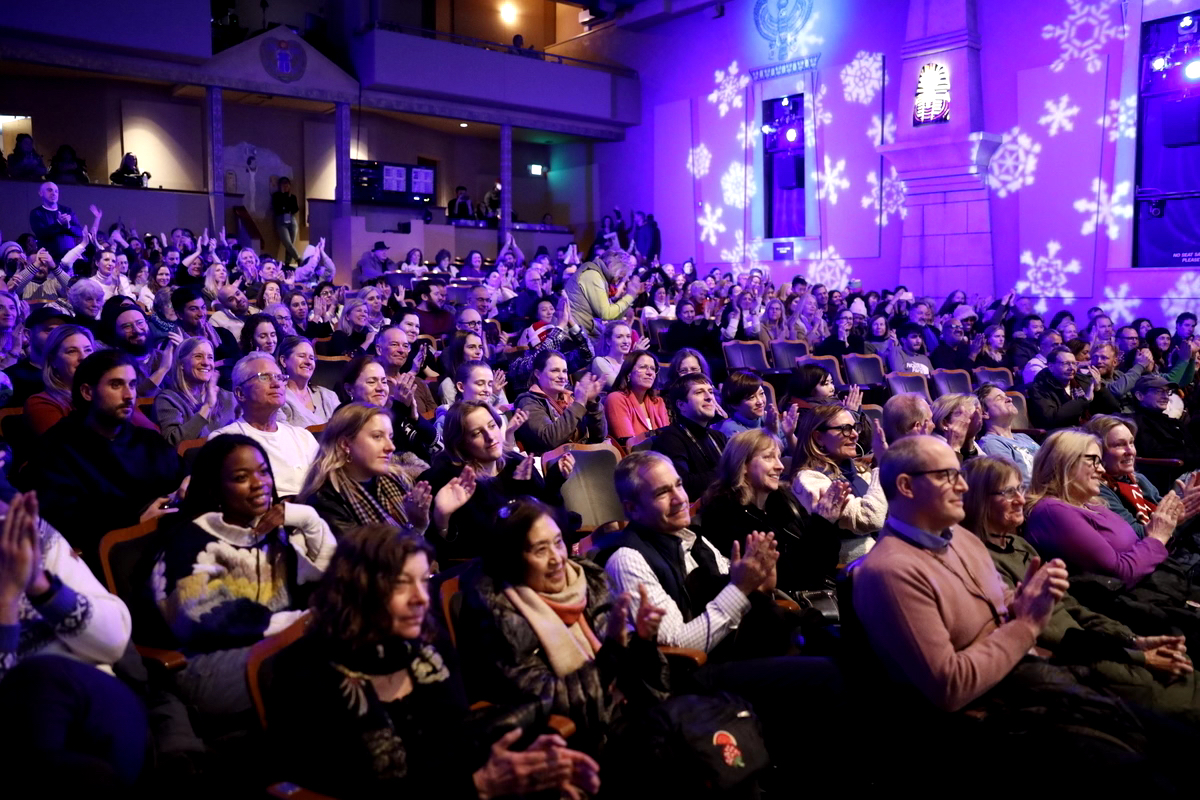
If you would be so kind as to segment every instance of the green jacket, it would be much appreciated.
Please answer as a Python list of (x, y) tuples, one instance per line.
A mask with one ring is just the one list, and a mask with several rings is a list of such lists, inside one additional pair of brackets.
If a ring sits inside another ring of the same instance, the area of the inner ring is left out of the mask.
[(602, 325), (597, 324), (598, 319), (601, 323), (621, 317), (634, 300), (633, 296), (627, 295), (614, 302), (610, 301), (608, 294), (610, 277), (603, 266), (596, 262), (587, 262), (567, 281), (565, 293), (571, 305), (573, 321), (580, 326), (589, 338), (596, 339), (602, 332)]

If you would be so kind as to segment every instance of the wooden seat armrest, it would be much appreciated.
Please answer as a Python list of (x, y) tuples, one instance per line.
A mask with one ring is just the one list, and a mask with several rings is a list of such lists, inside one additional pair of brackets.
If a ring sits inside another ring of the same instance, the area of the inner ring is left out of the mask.
[(1135, 461), (1140, 465), (1169, 467), (1184, 468), (1184, 463), (1181, 459), (1167, 458), (1158, 458), (1138, 456)]
[(787, 611), (799, 613), (802, 609), (797, 602), (786, 596), (781, 593), (776, 593), (773, 598), (777, 606)]
[(669, 659), (673, 658), (687, 660), (693, 662), (696, 667), (700, 667), (705, 665), (707, 661), (707, 654), (702, 650), (687, 648), (664, 646), (659, 645), (660, 652)]
[(553, 714), (547, 719), (547, 726), (554, 731), (564, 739), (569, 739), (575, 734), (577, 727), (573, 720), (565, 716)]
[(181, 669), (187, 665), (188, 661), (186, 656), (178, 651), (161, 649), (139, 645), (135, 645), (137, 651), (143, 658), (147, 658), (159, 663), (164, 668), (172, 671)]

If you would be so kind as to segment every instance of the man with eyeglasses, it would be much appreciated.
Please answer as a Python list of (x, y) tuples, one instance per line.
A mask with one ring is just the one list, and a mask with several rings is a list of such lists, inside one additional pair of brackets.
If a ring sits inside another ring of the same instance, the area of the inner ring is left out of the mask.
[(241, 416), (238, 420), (211, 433), (209, 439), (228, 433), (239, 433), (250, 437), (262, 444), (268, 456), (275, 480), (276, 489), (281, 498), (299, 494), (306, 473), (317, 456), (318, 444), (314, 436), (306, 429), (284, 423), (278, 413), (285, 404), (287, 378), (273, 358), (263, 353), (253, 353), (240, 359), (233, 369), (233, 391), (238, 402)]
[(170, 512), (165, 507), (178, 490), (186, 472), (176, 450), (156, 431), (130, 421), (136, 412), (137, 373), (130, 355), (114, 349), (93, 352), (76, 368), (72, 389), (73, 412), (40, 437), (30, 468), (30, 488), (37, 489), (42, 515), (69, 540), (93, 569), (97, 569), (99, 539), (110, 530), (131, 526)]
[(111, 306), (105, 311), (100, 322), (101, 338), (107, 343), (127, 353), (133, 358), (139, 374), (138, 395), (144, 397), (151, 397), (157, 393), (163, 380), (174, 365), (174, 354), (183, 337), (178, 331), (171, 331), (151, 347), (149, 323), (144, 312), (136, 305), (127, 307)]
[(1048, 367), (1041, 371), (1026, 391), (1028, 413), (1031, 424), (1036, 428), (1051, 430), (1078, 426), (1093, 400), (1097, 380), (1091, 367), (1080, 368), (1073, 353), (1066, 346), (1057, 346), (1047, 355)]
[(1047, 367), (1049, 354), (1052, 349), (1063, 344), (1063, 339), (1061, 334), (1054, 330), (1044, 330), (1038, 339), (1038, 353), (1030, 358), (1021, 371), (1022, 380), (1027, 385), (1033, 384), (1038, 374)]
[(974, 366), (974, 360), (982, 348), (982, 338), (976, 343), (969, 342), (966, 336), (964, 321), (956, 317), (943, 323), (941, 341), (929, 356), (935, 369), (956, 369), (971, 370)]
[(892, 444), (881, 459), (881, 480), (888, 503), (888, 518), (875, 546), (853, 571), (853, 603), (869, 640), (894, 678), (918, 690), (932, 705), (945, 711), (959, 711), (997, 686), (1026, 657), (1068, 587), (1068, 573), (1062, 561), (1032, 561), (1021, 587), (1010, 597), (983, 543), (959, 524), (964, 518), (963, 496), (967, 488), (956, 454), (944, 441), (930, 436), (911, 436)]
[(1142, 375), (1133, 388), (1133, 396), (1136, 402), (1132, 419), (1137, 425), (1135, 443), (1138, 451), (1143, 457), (1181, 459), (1189, 470), (1200, 467), (1200, 455), (1192, 426), (1187, 418), (1175, 419), (1167, 414), (1171, 396), (1180, 387), (1158, 374)]
[(1123, 326), (1117, 332), (1115, 338), (1115, 343), (1118, 350), (1119, 358), (1124, 359), (1129, 352), (1141, 349), (1141, 338), (1135, 328), (1128, 326)]

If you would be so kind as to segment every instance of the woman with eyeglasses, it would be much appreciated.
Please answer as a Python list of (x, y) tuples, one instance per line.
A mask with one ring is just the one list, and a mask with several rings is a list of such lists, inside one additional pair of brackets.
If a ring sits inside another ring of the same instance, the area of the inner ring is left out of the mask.
[(283, 372), (288, 376), (283, 414), (289, 424), (305, 428), (315, 425), (326, 423), (340, 404), (338, 397), (332, 390), (310, 383), (317, 363), (312, 343), (308, 339), (298, 336), (288, 336), (283, 339), (277, 351), (277, 360)]
[[(793, 453), (790, 476), (793, 491), (807, 512), (813, 513), (820, 499), (833, 483), (843, 481), (849, 484), (849, 497), (836, 522), (844, 532), (839, 564), (845, 563), (865, 553), (873, 542), (872, 535), (882, 529), (887, 513), (887, 503), (879, 477), (878, 467), (869, 467), (857, 460), (859, 435), (854, 415), (839, 405), (822, 405), (815, 407), (799, 421), (796, 431), (797, 444)], [(887, 449), (882, 432), (876, 423), (872, 450), (877, 461)]]
[(434, 640), (437, 632), (430, 614), (432, 548), (420, 538), (390, 525), (375, 524), (358, 528), (342, 539), (312, 600), (312, 621), (303, 638), (274, 657), (273, 678), (266, 696), (272, 760), (284, 765), (284, 773), (309, 789), (348, 798), (391, 797), (487, 798), (532, 792), (595, 793), (599, 787), (596, 762), (552, 734), (538, 737), (528, 747), (517, 750), (521, 729), (507, 730), (522, 713), (471, 715), (456, 663), (444, 660)]
[(823, 339), (813, 351), (814, 355), (824, 356), (829, 355), (841, 358), (848, 354), (852, 353), (861, 355), (865, 353), (865, 343), (862, 336), (854, 331), (854, 314), (848, 309), (841, 309), (834, 318), (834, 329), (831, 334)]
[(236, 401), (232, 393), (218, 386), (219, 377), (211, 344), (205, 337), (188, 337), (177, 347), (173, 366), (154, 400), (154, 414), (164, 438), (174, 446), (183, 441), (207, 437), (210, 432), (233, 422), (237, 415)]
[(658, 372), (658, 365), (654, 356), (644, 351), (627, 353), (611, 390), (604, 398), (603, 403), (609, 431), (620, 443), (632, 437), (668, 426), (669, 420), (666, 405), (655, 388)]
[(1028, 487), (1034, 460), (1040, 448), (1039, 444), (1025, 433), (1014, 433), (1012, 428), (1018, 416), (1018, 411), (1011, 397), (1002, 388), (990, 383), (985, 383), (974, 392), (982, 410), (981, 419), (983, 435), (976, 441), (979, 447), (986, 455), (1008, 459), (1015, 464), (1021, 476), (1022, 488)]

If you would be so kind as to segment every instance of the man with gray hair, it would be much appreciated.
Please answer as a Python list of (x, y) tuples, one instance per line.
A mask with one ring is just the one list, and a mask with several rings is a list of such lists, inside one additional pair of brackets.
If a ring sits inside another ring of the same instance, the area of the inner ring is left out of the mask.
[(889, 398), (884, 405), (881, 422), (887, 443), (893, 443), (906, 436), (928, 434), (933, 430), (932, 412), (929, 404), (925, 398), (918, 394), (898, 394)]
[(276, 490), (280, 497), (294, 496), (299, 493), (308, 470), (318, 454), (318, 444), (314, 436), (304, 428), (290, 425), (282, 421), (279, 412), (284, 407), (287, 377), (269, 354), (257, 352), (241, 358), (233, 368), (233, 392), (238, 402), (241, 418), (211, 433), (209, 439), (228, 433), (239, 433), (250, 437), (262, 444), (268, 456), (274, 477)]
[[(620, 318), (642, 291), (642, 281), (635, 275), (627, 277), (634, 260), (629, 254), (621, 250), (610, 250), (596, 260), (585, 264), (568, 280), (565, 286), (565, 294), (571, 305), (573, 319), (595, 345), (601, 336), (604, 322)], [(609, 300), (609, 285), (619, 288), (624, 287), (624, 295), (614, 303)], [(595, 353), (602, 351), (594, 346)]]

